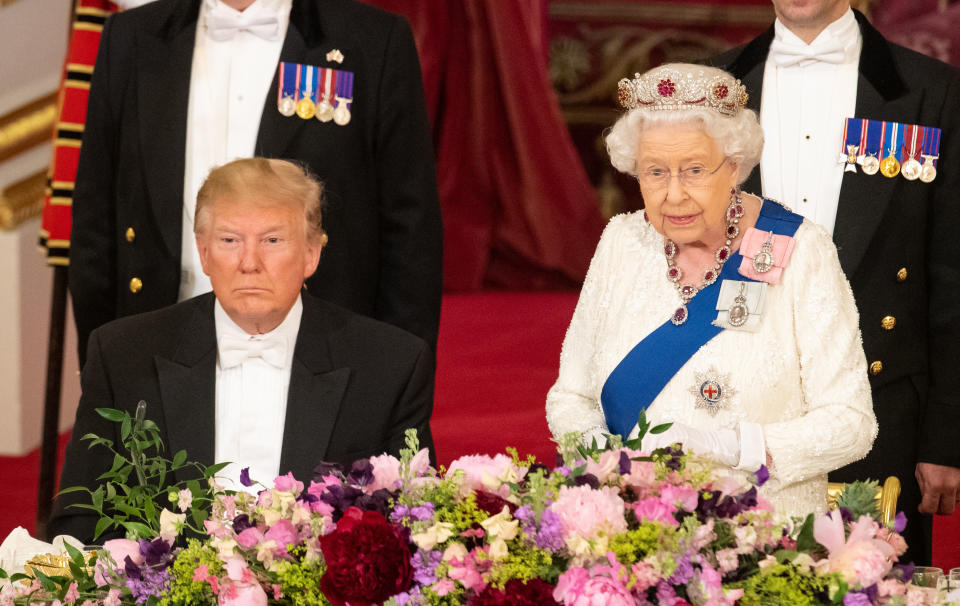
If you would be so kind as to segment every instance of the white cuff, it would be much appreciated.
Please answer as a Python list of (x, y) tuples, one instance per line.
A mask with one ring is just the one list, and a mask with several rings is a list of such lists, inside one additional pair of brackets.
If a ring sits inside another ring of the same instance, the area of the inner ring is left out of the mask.
[(753, 472), (759, 469), (766, 461), (765, 439), (761, 425), (753, 422), (740, 422), (737, 429), (739, 435), (740, 451), (739, 461), (735, 468)]

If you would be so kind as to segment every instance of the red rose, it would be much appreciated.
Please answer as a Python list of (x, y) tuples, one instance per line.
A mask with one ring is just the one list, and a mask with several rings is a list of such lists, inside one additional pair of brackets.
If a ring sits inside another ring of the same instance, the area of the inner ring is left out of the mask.
[(390, 597), (409, 589), (412, 583), (411, 556), (406, 538), (401, 533), (400, 527), (387, 521), (379, 512), (363, 511), (355, 507), (349, 507), (333, 532), (320, 538), (321, 549), (328, 568), (320, 580), (321, 589), (327, 599), (335, 606), (373, 606), (381, 604)]
[(506, 582), (503, 589), (497, 589), (489, 585), (469, 602), (469, 606), (543, 606), (557, 604), (553, 596), (554, 587), (542, 580), (536, 578), (530, 580), (525, 583), (519, 579), (512, 579)]

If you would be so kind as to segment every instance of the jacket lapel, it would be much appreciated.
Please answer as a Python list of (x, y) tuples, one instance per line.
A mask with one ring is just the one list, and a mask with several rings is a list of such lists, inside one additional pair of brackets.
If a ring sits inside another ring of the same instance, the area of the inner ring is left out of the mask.
[[(889, 45), (859, 12), (855, 12), (864, 39), (860, 59), (855, 117), (873, 120), (892, 120), (903, 123), (917, 123), (922, 99), (920, 93), (909, 93), (899, 74)], [(834, 231), (834, 240), (837, 245), (841, 265), (848, 276), (853, 276), (864, 256), (870, 242), (897, 190), (904, 185), (901, 177), (887, 178), (879, 174), (869, 176), (859, 171), (844, 173)]]
[[(184, 327), (183, 336), (173, 357), (169, 359), (159, 355), (155, 356), (155, 363), (163, 406), (163, 413), (167, 430), (167, 451), (171, 456), (180, 450), (187, 450), (189, 459), (208, 465), (214, 464), (215, 408), (215, 381), (217, 352), (213, 308), (214, 297), (211, 292), (198, 302), (193, 315)], [(177, 473), (177, 481), (188, 478)]]
[[(307, 0), (294, 0), (291, 8), (290, 19), (280, 56), (280, 61), (310, 65), (322, 65), (325, 61), (325, 56), (319, 47), (324, 37), (321, 26), (320, 3)], [(279, 82), (279, 64), (266, 97), (259, 127), (255, 155), (269, 157), (282, 157), (300, 131), (310, 120), (303, 120), (296, 116), (286, 117), (279, 113), (276, 99)]]
[[(726, 69), (737, 78), (741, 80), (749, 95), (747, 107), (756, 112), (759, 120), (761, 104), (764, 68), (770, 45), (774, 36), (774, 30), (772, 26), (762, 34), (750, 42), (736, 58)], [(744, 191), (757, 193), (762, 192), (761, 172), (758, 165), (741, 187)]]
[(169, 253), (176, 256), (180, 255), (187, 117), (191, 71), (200, 0), (175, 0), (167, 17), (154, 32), (144, 35), (137, 55), (138, 115), (142, 164), (155, 222), (160, 228)]
[(313, 477), (313, 469), (326, 455), (334, 427), (351, 373), (349, 367), (334, 368), (329, 351), (327, 321), (311, 296), (303, 296), (303, 313), (295, 349), (289, 389), (284, 431), (280, 470), (282, 474), (291, 470), (298, 479), (307, 479)]

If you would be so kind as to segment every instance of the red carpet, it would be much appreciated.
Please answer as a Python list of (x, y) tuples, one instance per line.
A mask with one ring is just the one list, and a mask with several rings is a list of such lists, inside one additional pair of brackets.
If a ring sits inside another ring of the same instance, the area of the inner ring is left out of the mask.
[[(445, 464), (464, 454), (502, 452), (506, 446), (516, 446), (522, 455), (534, 454), (542, 461), (552, 464), (554, 451), (544, 417), (544, 396), (555, 379), (561, 342), (576, 302), (576, 294), (536, 294), (485, 293), (470, 295), (449, 295), (444, 298), (437, 367), (436, 403), (432, 424), (439, 462)], [(0, 457), (0, 485), (5, 487), (5, 496), (0, 505), (0, 538), (19, 525), (33, 530), (36, 504), (36, 481), (40, 458), (36, 451), (24, 457)], [(945, 569), (960, 566), (960, 513), (948, 518), (937, 517), (935, 527), (934, 564)]]

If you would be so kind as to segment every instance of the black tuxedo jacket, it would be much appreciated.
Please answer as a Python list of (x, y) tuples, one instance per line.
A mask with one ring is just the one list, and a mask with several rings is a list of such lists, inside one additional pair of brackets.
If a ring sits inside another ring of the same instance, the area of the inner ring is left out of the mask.
[[(960, 254), (956, 245), (960, 229), (960, 75), (950, 66), (886, 41), (860, 13), (856, 13), (863, 39), (857, 88), (855, 117), (937, 127), (943, 129), (937, 177), (933, 183), (848, 172), (844, 172), (834, 233), (841, 264), (852, 286), (860, 314), (863, 343), (868, 362), (880, 362), (883, 369), (869, 375), (880, 433), (868, 458), (830, 475), (840, 481), (897, 475), (904, 485), (901, 508), (914, 519), (920, 495), (913, 473), (918, 460), (960, 468), (960, 392), (954, 383), (960, 367)], [(750, 96), (749, 106), (759, 112), (765, 62), (774, 34), (773, 27), (745, 46), (713, 61), (743, 81)], [(743, 186), (748, 191), (761, 191), (759, 167)], [(896, 324), (887, 329), (881, 321), (889, 315)]]
[[(324, 181), (326, 202), (323, 222), (330, 239), (316, 274), (307, 283), (311, 293), (349, 309), (397, 325), (423, 338), (435, 349), (441, 296), (442, 232), (434, 162), (416, 49), (408, 24), (400, 17), (352, 0), (293, 0), (290, 22), (279, 60), (351, 71), (355, 74), (351, 121), (346, 126), (280, 115), (276, 105), (278, 69), (264, 103), (255, 155), (303, 161)], [(112, 319), (175, 304), (179, 290), (186, 127), (192, 59), (201, 0), (160, 0), (111, 17), (105, 25), (91, 86), (86, 125), (74, 192), (69, 278), (82, 361), (89, 332)], [(326, 61), (326, 53), (338, 48), (344, 56), (342, 64)], [(130, 290), (133, 277), (143, 283), (140, 292)]]
[[(421, 339), (388, 324), (371, 320), (304, 293), (302, 317), (293, 358), (283, 438), (280, 469), (309, 484), (316, 464), (324, 460), (349, 466), (354, 460), (386, 452), (397, 455), (404, 446), (404, 431), (416, 427), (421, 445), (434, 451), (429, 424), (432, 409), (433, 361), (431, 350)], [(190, 459), (207, 465), (214, 464), (216, 341), (212, 292), (158, 311), (116, 320), (93, 332), (82, 377), (82, 395), (59, 486), (98, 486), (97, 476), (109, 470), (114, 456), (104, 447), (90, 447), (79, 439), (90, 432), (122, 444), (119, 424), (106, 421), (94, 411), (105, 406), (135, 412), (139, 400), (147, 401), (147, 417), (157, 423), (169, 457), (184, 448)], [(85, 493), (71, 493), (58, 498), (49, 527), (50, 536), (65, 533), (90, 542), (97, 519), (84, 509), (66, 508), (72, 503), (89, 501)], [(274, 478), (257, 478), (264, 484)]]

